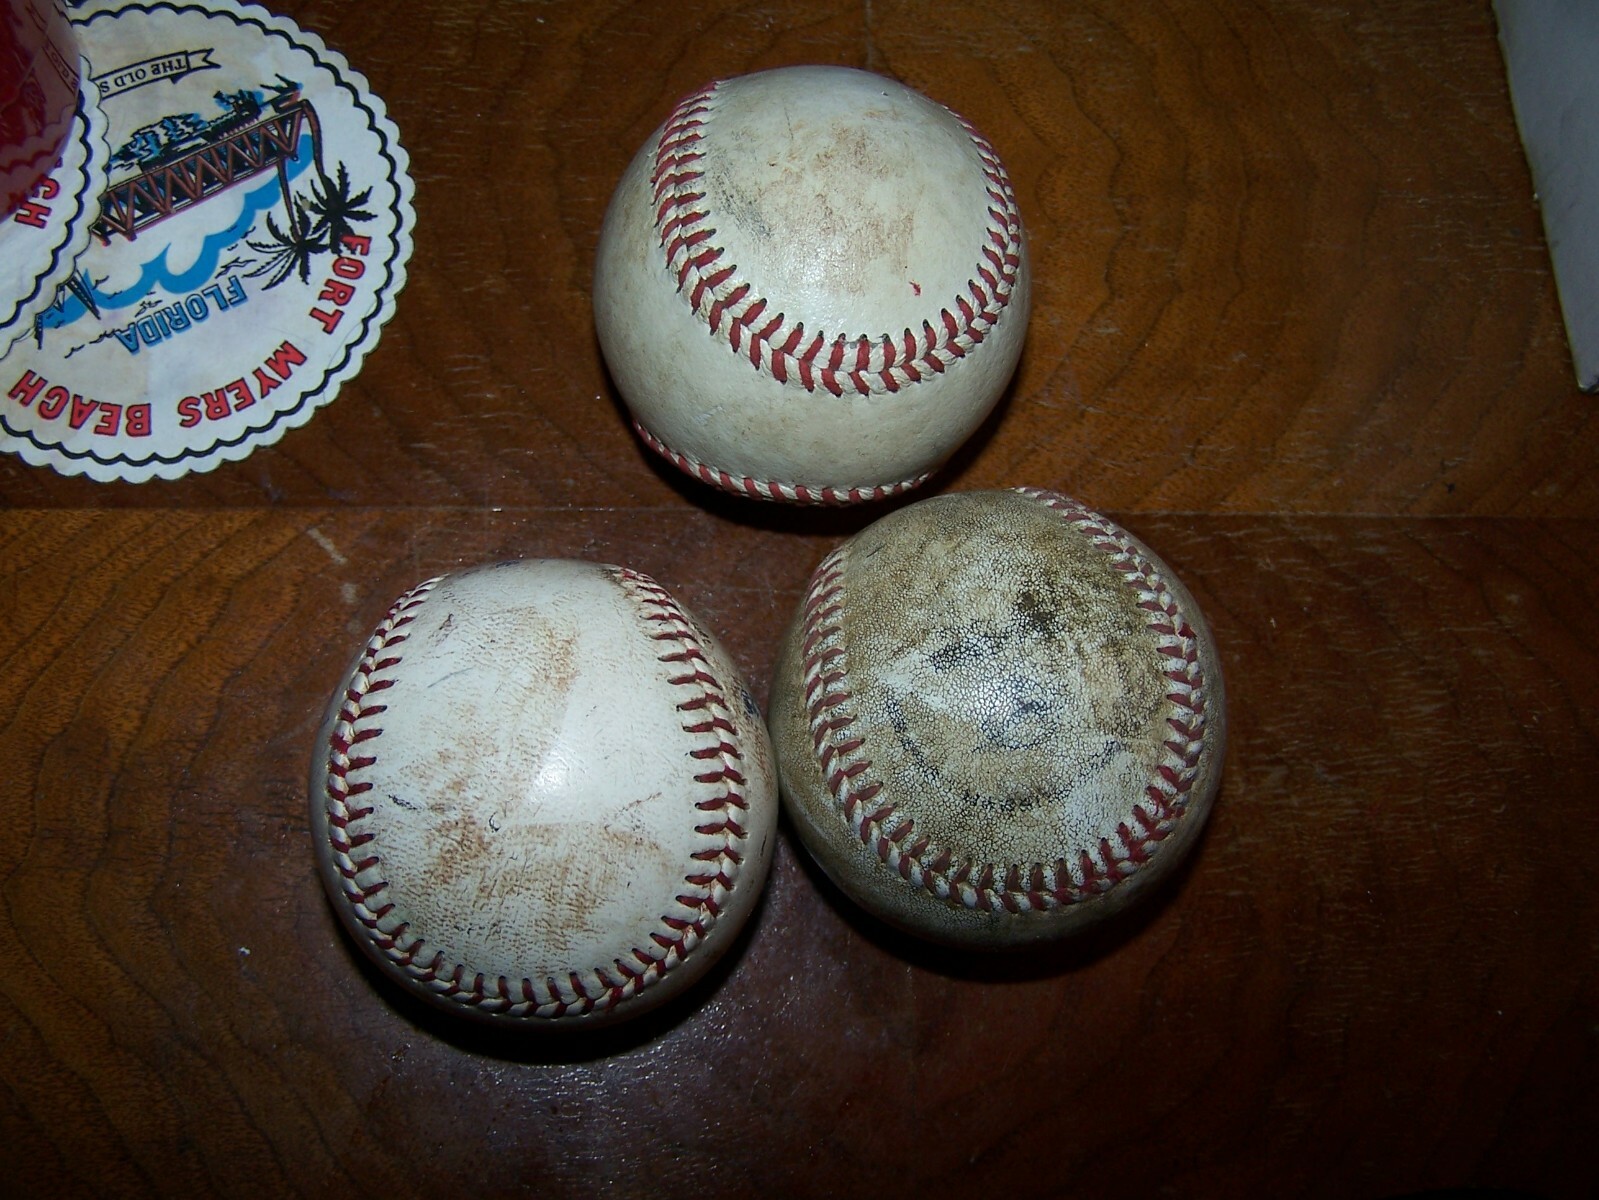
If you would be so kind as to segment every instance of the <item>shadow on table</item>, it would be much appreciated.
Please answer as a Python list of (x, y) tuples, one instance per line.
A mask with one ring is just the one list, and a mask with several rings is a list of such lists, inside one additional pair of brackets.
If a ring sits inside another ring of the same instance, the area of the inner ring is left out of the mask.
[(968, 950), (941, 945), (906, 933), (866, 912), (839, 889), (805, 850), (785, 811), (782, 825), (806, 876), (827, 902), (853, 930), (882, 949), (920, 969), (960, 980), (1000, 983), (1036, 980), (1081, 970), (1110, 955), (1161, 918), (1168, 905), (1174, 903), (1203, 852), (1209, 833), (1208, 821), (1182, 863), (1126, 909), (1066, 939), (998, 950)]

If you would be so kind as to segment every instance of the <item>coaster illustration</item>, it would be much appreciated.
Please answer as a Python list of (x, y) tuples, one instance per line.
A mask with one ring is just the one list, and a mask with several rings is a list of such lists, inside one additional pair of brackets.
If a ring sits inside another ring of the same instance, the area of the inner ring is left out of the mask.
[(65, 284), (0, 362), (0, 448), (65, 474), (135, 482), (207, 471), (275, 441), (329, 403), (375, 345), (405, 278), (414, 221), (408, 160), (381, 101), (339, 55), (290, 22), (258, 7), (215, 0), (187, 3), (92, 0), (72, 16), (106, 123), (107, 181), (89, 220), (91, 239)]

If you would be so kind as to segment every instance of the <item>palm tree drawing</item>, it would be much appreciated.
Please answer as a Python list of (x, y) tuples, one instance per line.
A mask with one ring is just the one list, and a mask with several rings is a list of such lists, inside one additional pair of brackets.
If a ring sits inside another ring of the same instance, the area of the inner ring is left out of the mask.
[(327, 248), (338, 254), (346, 235), (352, 232), (352, 222), (371, 220), (376, 215), (358, 206), (368, 203), (372, 188), (365, 188), (353, 197), (350, 193), (351, 184), (346, 166), (342, 161), (337, 164), (337, 183), (331, 182), (325, 173), (318, 169), (319, 180), (312, 183), (312, 196), (305, 207), (316, 216), (315, 232), (323, 237)]
[(280, 228), (271, 215), (267, 217), (268, 241), (247, 241), (251, 249), (268, 256), (259, 266), (247, 273), (249, 277), (268, 276), (265, 288), (273, 288), (296, 274), (302, 283), (309, 282), (311, 265), (315, 256), (329, 251), (338, 252), (346, 235), (352, 232), (352, 223), (374, 219), (375, 214), (359, 207), (369, 201), (371, 187), (352, 195), (350, 178), (345, 163), (337, 163), (337, 181), (330, 179), (319, 164), (309, 200), (286, 191), (287, 228)]
[(289, 228), (281, 229), (271, 215), (267, 215), (266, 224), (271, 239), (263, 242), (249, 240), (247, 244), (253, 249), (268, 256), (262, 264), (246, 274), (250, 277), (270, 275), (264, 287), (271, 289), (297, 273), (302, 284), (309, 282), (311, 264), (314, 256), (328, 248), (306, 214), (305, 205), (291, 193), (286, 200)]

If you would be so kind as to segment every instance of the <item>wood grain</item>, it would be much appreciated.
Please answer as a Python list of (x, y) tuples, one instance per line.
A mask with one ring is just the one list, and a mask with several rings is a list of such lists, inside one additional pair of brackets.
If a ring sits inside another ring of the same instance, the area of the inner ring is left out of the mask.
[[(586, 555), (638, 562), (699, 610), (763, 691), (775, 643), (827, 538), (790, 541), (689, 511), (637, 516), (629, 533), (597, 539), (586, 512), (505, 515), (492, 527), (400, 509), (281, 513), (25, 515), (8, 522), (5, 778), (34, 781), (6, 807), (0, 853), (3, 952), (27, 983), (6, 989), (0, 1059), (8, 1132), (33, 1150), (31, 1183), (69, 1179), (121, 1191), (322, 1193), (339, 1180), (417, 1195), (453, 1177), (511, 1189), (531, 1171), (562, 1189), (612, 1180), (620, 1194), (683, 1194), (713, 1159), (720, 1184), (812, 1192), (1049, 1176), (1142, 1192), (1378, 1195), (1466, 1181), (1564, 1188), (1587, 1177), (1596, 1054), (1596, 871), (1571, 836), (1586, 812), (1586, 753), (1599, 732), (1588, 693), (1599, 659), (1581, 632), (1599, 562), (1599, 532), (1592, 525), (1240, 517), (1126, 519), (1190, 581), (1215, 626), (1234, 699), (1224, 791), (1194, 866), (1157, 906), (1109, 934), (1044, 957), (991, 963), (911, 945), (860, 915), (805, 863), (786, 830), (770, 892), (734, 961), (663, 1018), (572, 1048), (467, 1032), (403, 1001), (357, 959), (323, 901), (305, 840), (305, 778), (319, 708), (352, 647), (397, 592), (438, 569), (515, 554)], [(699, 545), (744, 568), (737, 583), (683, 570)], [(394, 1138), (426, 1159), (399, 1167)]]
[[(349, 5), (306, 0), (277, 6), (341, 50), (388, 102), (417, 180), (417, 250), (397, 314), (360, 377), (307, 425), (241, 463), (172, 483), (103, 486), (0, 463), (0, 1013), (0, 1138), (14, 1195), (425, 1195), (466, 1186), (488, 1193), (898, 1195), (912, 1190), (1052, 1195), (1390, 1197), (1465, 1186), (1578, 1198), (1599, 1188), (1599, 905), (1588, 760), (1599, 738), (1591, 616), (1599, 599), (1599, 423), (1572, 375), (1487, 4), (1208, 0), (1129, 4), (802, 3)], [(830, 887), (785, 826), (768, 894), (734, 954), (678, 1005), (610, 1034), (571, 1043), (531, 1042), (465, 1029), (396, 995), (345, 939), (319, 888), (308, 841), (306, 779), (320, 713), (347, 660), (395, 596), (430, 574), (500, 558), (542, 555), (624, 563), (652, 574), (702, 617), (765, 696), (777, 643), (816, 561), (885, 508), (829, 512), (750, 506), (678, 478), (634, 441), (594, 344), (587, 297), (597, 229), (616, 177), (677, 96), (711, 77), (793, 62), (833, 62), (887, 72), (965, 112), (1006, 156), (1031, 235), (1037, 293), (1026, 356), (1004, 407), (933, 487), (1059, 487), (1110, 513), (1157, 550), (1189, 585), (1217, 632), (1232, 707), (1224, 788), (1192, 864), (1154, 902), (1105, 932), (1039, 956), (982, 959), (936, 952), (876, 925)]]

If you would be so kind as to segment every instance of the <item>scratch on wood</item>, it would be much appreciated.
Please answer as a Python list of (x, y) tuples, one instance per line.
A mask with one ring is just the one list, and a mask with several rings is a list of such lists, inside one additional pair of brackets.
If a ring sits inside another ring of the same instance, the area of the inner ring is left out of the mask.
[(307, 529), (307, 536), (325, 551), (333, 562), (337, 565), (342, 566), (347, 564), (348, 560), (338, 549), (331, 539), (318, 528), (313, 526)]

